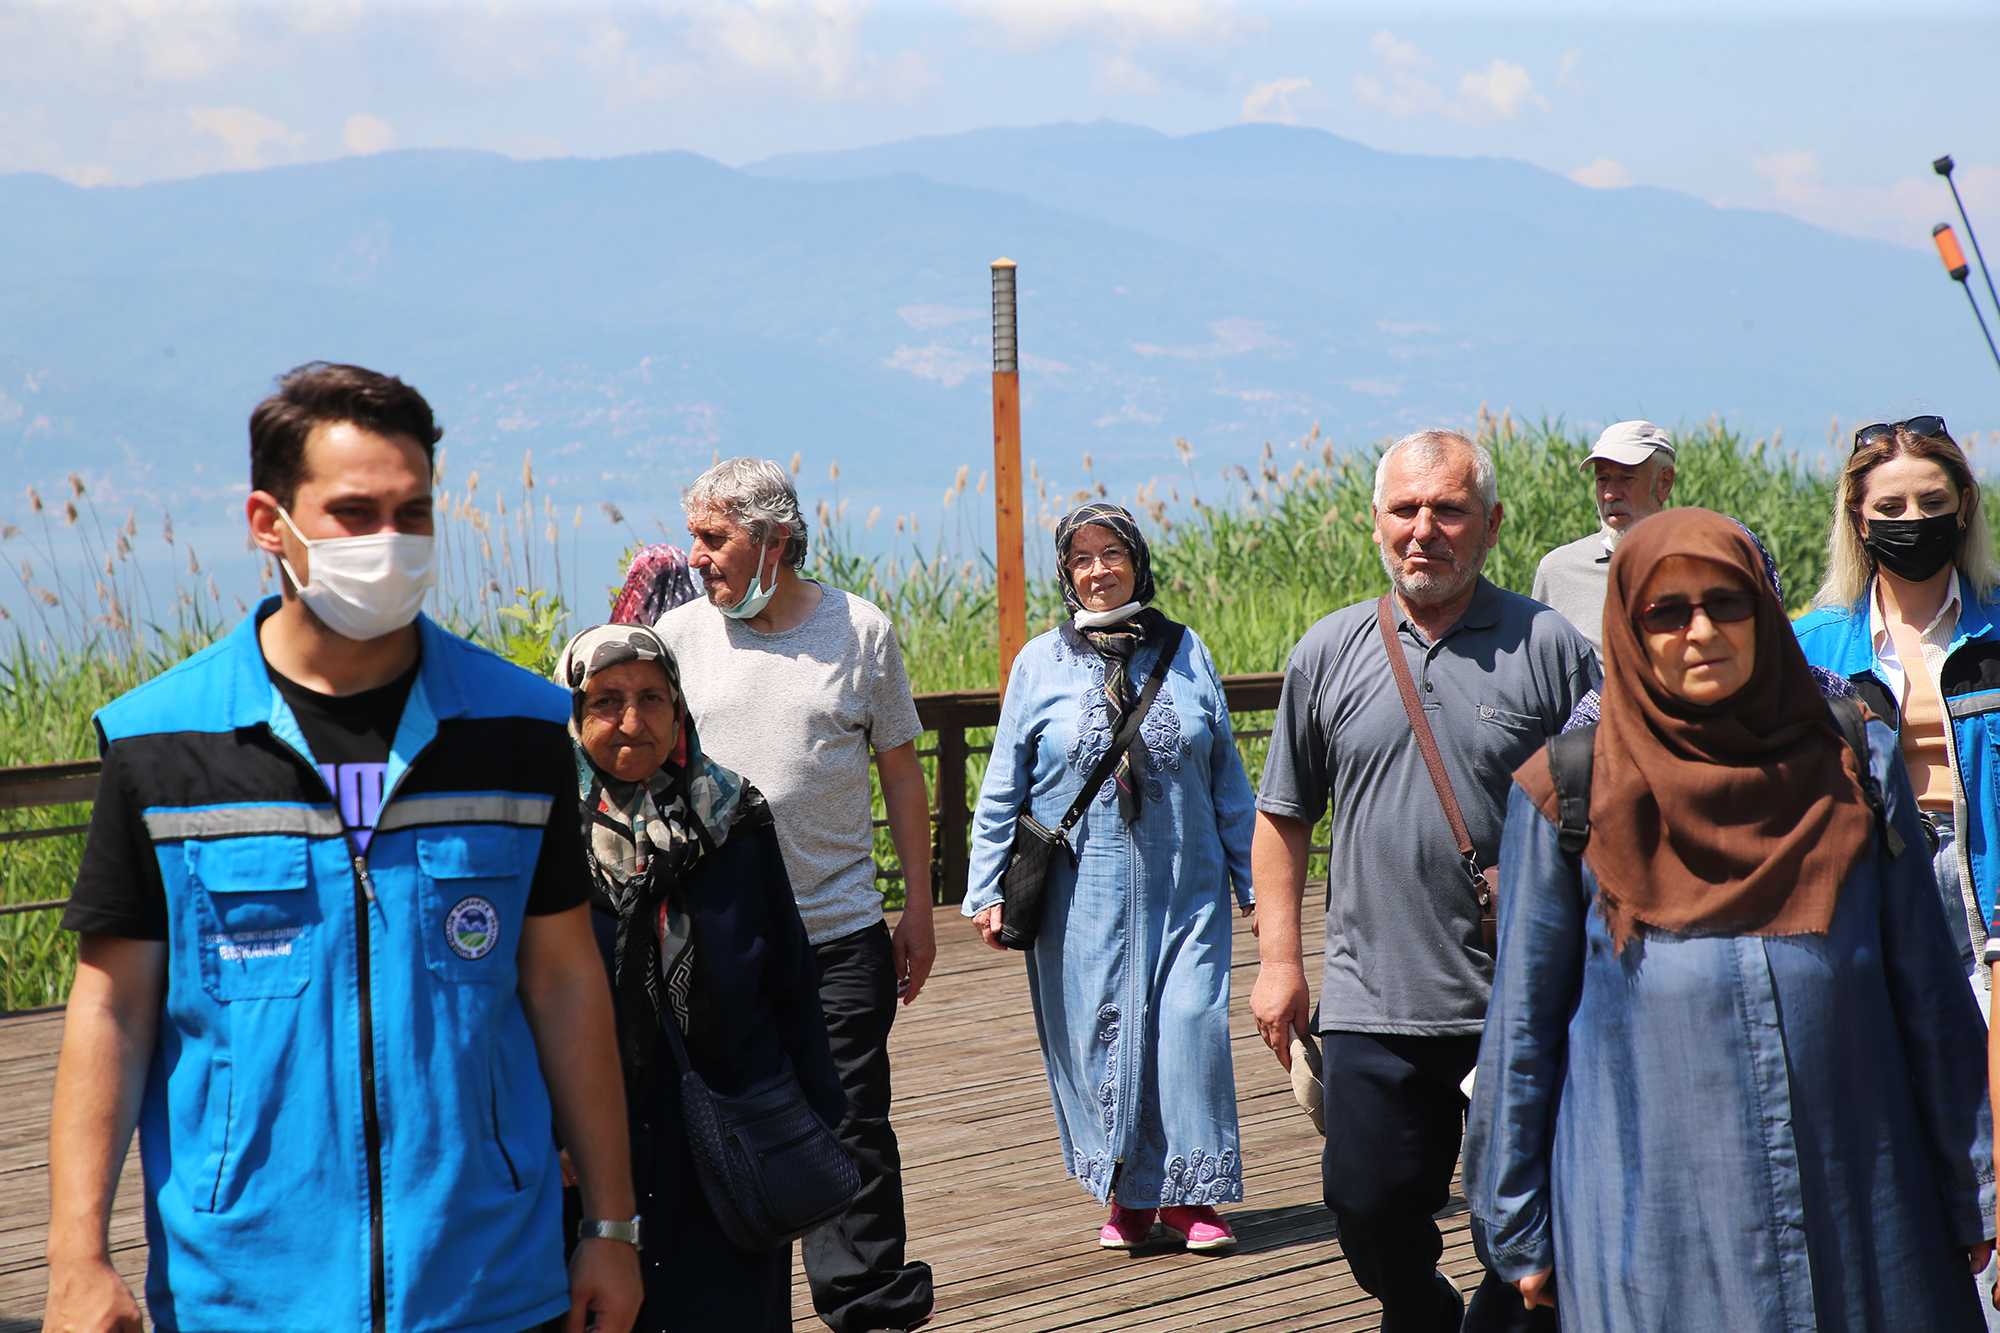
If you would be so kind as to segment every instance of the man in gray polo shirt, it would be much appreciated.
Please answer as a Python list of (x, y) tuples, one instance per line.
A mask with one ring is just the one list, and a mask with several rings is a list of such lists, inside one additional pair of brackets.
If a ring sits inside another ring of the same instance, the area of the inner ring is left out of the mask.
[(1622, 533), (1639, 520), (1665, 508), (1675, 480), (1675, 450), (1667, 432), (1650, 422), (1636, 420), (1617, 423), (1605, 429), (1582, 465), (1593, 473), (1593, 494), (1600, 517), (1600, 531), (1553, 549), (1539, 562), (1531, 589), (1532, 598), (1552, 607), (1575, 625), (1595, 647), (1601, 646), (1601, 620), (1607, 585), (1609, 557)]
[[(1260, 968), (1251, 1004), (1261, 1034), (1288, 1069), (1291, 1032), (1307, 1032), (1312, 1006), (1303, 967), (1299, 925), (1310, 833), (1331, 804), (1330, 870), (1319, 1021), (1324, 1063), (1324, 1196), (1340, 1223), (1343, 1250), (1359, 1284), (1382, 1302), (1385, 1330), (1458, 1330), (1464, 1302), (1436, 1267), (1443, 1241), (1432, 1216), (1447, 1200), (1467, 1106), (1458, 1086), (1475, 1064), (1493, 970), (1480, 933), (1481, 908), (1419, 750), (1391, 669), (1372, 599), (1335, 612), (1308, 630), (1289, 659), (1258, 802), (1252, 871), (1260, 892)], [(1511, 772), (1556, 733), (1599, 674), (1591, 647), (1571, 625), (1547, 608), (1480, 576), (1503, 519), (1491, 457), (1461, 434), (1433, 429), (1399, 439), (1382, 456), (1375, 481), (1375, 539), (1395, 590), (1392, 610), (1399, 641), (1482, 866), (1496, 865)], [(1464, 1321), (1465, 1330), (1554, 1327), (1549, 1310), (1527, 1314), (1516, 1292), (1489, 1272)]]

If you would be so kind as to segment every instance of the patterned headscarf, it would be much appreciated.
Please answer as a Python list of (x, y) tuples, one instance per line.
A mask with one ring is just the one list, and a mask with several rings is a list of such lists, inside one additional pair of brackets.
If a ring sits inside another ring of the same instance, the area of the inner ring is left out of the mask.
[[(1155, 597), (1149, 546), (1129, 511), (1116, 504), (1094, 501), (1074, 508), (1059, 522), (1055, 536), (1059, 574), (1065, 605), (1074, 613), (1083, 613), (1082, 602), (1067, 566), (1075, 535), (1087, 525), (1098, 524), (1117, 536), (1129, 552), (1136, 580), (1131, 600), (1143, 606)], [(1131, 678), (1130, 664), (1138, 648), (1168, 623), (1162, 614), (1148, 607), (1111, 624), (1076, 623), (1076, 631), (1097, 651), (1104, 663), (1111, 731), (1114, 736), (1137, 702), (1138, 691)], [(1142, 787), (1146, 762), (1144, 745), (1129, 745), (1113, 772), (1121, 816), (1128, 823), (1135, 823), (1143, 813)]]
[(1072, 613), (1082, 609), (1082, 603), (1067, 567), (1072, 541), (1079, 530), (1090, 524), (1101, 525), (1119, 537), (1131, 554), (1136, 578), (1133, 600), (1143, 605), (1151, 602), (1156, 595), (1152, 573), (1150, 547), (1130, 512), (1120, 505), (1107, 502), (1090, 502), (1074, 508), (1059, 521), (1055, 534), (1059, 577), (1065, 605)]
[[(629, 1069), (649, 1066), (656, 1047), (660, 1023), (670, 1018), (687, 1034), (695, 954), (689, 916), (676, 891), (682, 876), (737, 832), (771, 822), (765, 798), (743, 778), (706, 757), (686, 708), (674, 657), (655, 631), (639, 625), (611, 624), (586, 629), (570, 640), (559, 659), (554, 680), (572, 691), (571, 734), (574, 746), (589, 867), (596, 890), (619, 915), (613, 981), (620, 1018), (622, 1051)], [(634, 661), (657, 662), (666, 677), (677, 721), (670, 756), (654, 773), (639, 781), (625, 782), (599, 767), (584, 748), (581, 729), (588, 681), (607, 668)]]

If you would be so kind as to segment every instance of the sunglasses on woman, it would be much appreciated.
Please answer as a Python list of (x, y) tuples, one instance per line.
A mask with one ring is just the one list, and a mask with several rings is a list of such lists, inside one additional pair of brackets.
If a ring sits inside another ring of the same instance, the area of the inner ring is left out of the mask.
[(1946, 437), (1947, 431), (1944, 419), (1935, 415), (1920, 415), (1897, 423), (1877, 423), (1860, 428), (1855, 432), (1853, 449), (1857, 451), (1864, 445), (1876, 439), (1893, 437), (1898, 431), (1906, 429), (1914, 435), (1930, 438)]
[(1758, 599), (1754, 594), (1738, 591), (1715, 592), (1700, 602), (1667, 602), (1651, 604), (1638, 613), (1637, 621), (1642, 630), (1651, 634), (1683, 633), (1690, 625), (1696, 610), (1702, 610), (1713, 624), (1739, 623), (1755, 617)]

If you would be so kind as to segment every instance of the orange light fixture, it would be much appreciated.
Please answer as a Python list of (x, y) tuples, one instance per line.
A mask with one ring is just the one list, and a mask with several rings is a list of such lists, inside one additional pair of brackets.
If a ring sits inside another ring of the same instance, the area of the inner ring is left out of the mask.
[(1950, 277), (1962, 283), (1966, 281), (1969, 273), (1969, 265), (1950, 225), (1941, 222), (1934, 227), (1932, 235), (1943, 263)]

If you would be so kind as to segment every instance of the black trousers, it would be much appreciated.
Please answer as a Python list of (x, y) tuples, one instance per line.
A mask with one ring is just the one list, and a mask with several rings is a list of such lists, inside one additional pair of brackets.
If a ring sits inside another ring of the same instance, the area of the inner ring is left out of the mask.
[[(1322, 1167), (1325, 1204), (1339, 1219), (1342, 1249), (1359, 1286), (1383, 1303), (1383, 1329), (1403, 1333), (1452, 1333), (1460, 1327), (1454, 1312), (1440, 1308), (1434, 1273), (1444, 1245), (1433, 1215), (1446, 1205), (1463, 1135), (1466, 1101), (1458, 1086), (1477, 1062), (1479, 1037), (1420, 1037), (1348, 1032), (1322, 1033), (1325, 1142)], [(1552, 1309), (1527, 1312), (1517, 1291), (1489, 1270), (1465, 1314), (1464, 1333), (1551, 1333), (1557, 1327)]]
[(850, 1104), (837, 1135), (858, 1166), (863, 1188), (846, 1212), (804, 1238), (800, 1245), (816, 1312), (837, 1333), (907, 1328), (928, 1316), (933, 1304), (932, 1275), (927, 1263), (905, 1261), (906, 1228), (898, 1144), (890, 1123), (891, 1085), (887, 1043), (897, 1005), (889, 932), (881, 921), (863, 930), (814, 947), (833, 1058)]

